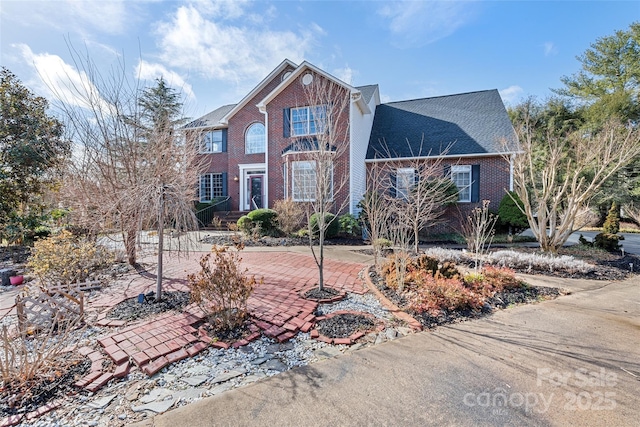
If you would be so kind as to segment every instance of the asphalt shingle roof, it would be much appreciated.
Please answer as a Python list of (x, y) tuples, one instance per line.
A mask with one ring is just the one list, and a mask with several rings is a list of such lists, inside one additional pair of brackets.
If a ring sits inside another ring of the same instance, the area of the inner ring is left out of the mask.
[(371, 98), (375, 92), (379, 85), (375, 84), (373, 85), (369, 85), (356, 87), (356, 89), (360, 91), (362, 93), (362, 97), (364, 101), (368, 104), (370, 102)]
[(377, 106), (367, 153), (367, 159), (424, 156), (429, 155), (439, 155), (446, 146), (453, 143), (447, 155), (486, 154), (496, 154), (504, 151), (501, 141), (507, 140), (512, 151), (518, 146), (513, 128), (503, 103), (497, 90), (483, 91), (388, 103)]
[(215, 127), (223, 125), (219, 121), (237, 104), (229, 104), (218, 108), (195, 120), (185, 125), (185, 128)]

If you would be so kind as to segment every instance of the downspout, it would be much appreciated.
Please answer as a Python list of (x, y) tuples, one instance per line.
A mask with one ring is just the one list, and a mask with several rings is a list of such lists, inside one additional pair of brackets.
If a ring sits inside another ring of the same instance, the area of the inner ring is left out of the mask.
[(510, 171), (509, 180), (510, 178), (509, 187), (509, 191), (514, 191), (514, 168), (515, 154), (510, 155)]

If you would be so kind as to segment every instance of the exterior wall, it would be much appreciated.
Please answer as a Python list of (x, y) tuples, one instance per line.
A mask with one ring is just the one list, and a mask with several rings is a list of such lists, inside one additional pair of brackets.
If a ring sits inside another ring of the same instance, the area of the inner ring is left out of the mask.
[[(306, 98), (303, 87), (300, 81), (301, 77), (292, 82), (267, 105), (268, 124), (267, 129), (268, 134), (269, 190), (269, 203), (272, 208), (274, 202), (285, 198), (283, 165), (285, 161), (290, 161), (291, 155), (283, 157), (283, 150), (296, 141), (297, 137), (287, 137), (283, 136), (284, 114), (284, 109), (289, 108), (307, 106)], [(334, 183), (336, 191), (334, 197), (337, 213), (343, 213), (349, 210), (349, 150), (348, 145), (341, 156), (334, 161)], [(344, 112), (344, 117), (339, 117), (338, 122), (345, 126), (349, 126), (348, 110)], [(337, 135), (346, 135), (346, 141), (340, 141), (341, 147), (348, 143), (348, 129), (339, 129)], [(289, 166), (287, 180), (290, 192), (291, 180), (291, 169)], [(345, 96), (349, 96), (349, 92), (345, 91)], [(338, 191), (339, 183), (343, 184)]]
[(350, 150), (350, 179), (351, 179), (349, 212), (355, 215), (359, 214), (358, 204), (362, 198), (366, 191), (366, 171), (365, 160), (375, 113), (376, 106), (379, 98), (376, 92), (371, 98), (368, 105), (371, 113), (367, 114), (362, 114), (358, 107), (352, 104), (350, 117), (351, 133), (350, 137), (351, 141)]
[[(446, 159), (442, 161), (443, 175), (445, 167), (456, 165), (480, 165), (479, 202), (475, 203), (471, 202), (459, 202), (446, 208), (442, 217), (443, 223), (435, 225), (427, 230), (428, 233), (440, 233), (458, 230), (461, 219), (466, 218), (473, 209), (482, 205), (482, 200), (490, 200), (489, 210), (497, 210), (500, 202), (509, 189), (510, 183), (510, 165), (508, 161), (499, 156), (488, 156), (486, 157), (471, 157)], [(367, 170), (371, 171), (371, 164), (367, 163)]]

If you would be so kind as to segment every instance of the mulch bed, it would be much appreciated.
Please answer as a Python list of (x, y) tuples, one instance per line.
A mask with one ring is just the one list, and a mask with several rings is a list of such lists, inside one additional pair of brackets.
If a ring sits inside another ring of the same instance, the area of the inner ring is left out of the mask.
[(128, 321), (135, 320), (139, 320), (153, 315), (171, 310), (180, 310), (189, 304), (190, 296), (189, 292), (175, 291), (163, 292), (161, 301), (155, 302), (155, 293), (150, 293), (145, 295), (145, 300), (142, 304), (138, 302), (138, 297), (130, 298), (121, 302), (115, 306), (107, 313), (107, 317), (111, 319)]
[(245, 320), (241, 326), (232, 329), (226, 328), (221, 328), (208, 322), (204, 322), (201, 324), (196, 326), (204, 330), (209, 338), (213, 340), (228, 343), (236, 342), (246, 338), (254, 332), (251, 328), (252, 322), (249, 320)]
[(75, 382), (88, 373), (91, 363), (88, 359), (84, 358), (76, 360), (69, 358), (67, 354), (62, 356), (66, 356), (61, 360), (56, 361), (55, 366), (57, 366), (60, 376), (53, 376), (53, 378), (45, 378), (38, 376), (33, 382), (21, 389), (16, 389), (9, 387), (0, 388), (0, 418), (32, 412), (52, 401), (77, 393), (77, 389), (74, 384)]
[(374, 321), (370, 316), (349, 313), (347, 314), (339, 314), (321, 321), (319, 321), (316, 328), (320, 334), (330, 338), (346, 338), (357, 332), (371, 330), (376, 326)]
[(338, 301), (344, 298), (346, 294), (338, 290), (324, 286), (321, 291), (317, 286), (301, 294), (303, 298), (315, 301), (322, 302), (333, 302)]

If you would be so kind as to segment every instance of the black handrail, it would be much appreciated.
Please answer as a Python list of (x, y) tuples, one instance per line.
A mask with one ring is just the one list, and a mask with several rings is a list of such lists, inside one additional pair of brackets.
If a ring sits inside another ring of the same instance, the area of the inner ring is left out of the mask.
[[(198, 210), (195, 214), (201, 227), (204, 227), (211, 224), (216, 212), (223, 211), (230, 212), (230, 201), (231, 197), (228, 196), (223, 199), (202, 209)], [(215, 208), (225, 203), (225, 209), (220, 210)]]

